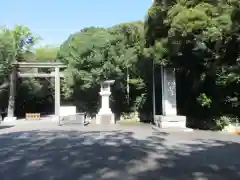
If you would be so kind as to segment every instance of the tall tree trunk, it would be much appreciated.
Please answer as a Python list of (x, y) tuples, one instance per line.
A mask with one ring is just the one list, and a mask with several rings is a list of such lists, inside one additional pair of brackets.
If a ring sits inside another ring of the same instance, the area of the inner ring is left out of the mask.
[(14, 117), (15, 103), (16, 90), (16, 86), (17, 76), (16, 67), (14, 67), (13, 66), (12, 71), (10, 75), (10, 80), (9, 95), (8, 108), (8, 112), (7, 117)]

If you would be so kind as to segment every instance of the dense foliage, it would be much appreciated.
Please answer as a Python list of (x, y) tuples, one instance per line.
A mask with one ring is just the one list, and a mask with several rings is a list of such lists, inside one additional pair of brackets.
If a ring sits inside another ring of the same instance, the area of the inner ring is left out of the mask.
[(146, 22), (146, 29), (145, 33), (147, 41), (147, 45), (151, 47), (155, 47), (157, 43), (162, 44), (162, 48), (167, 51), (168, 63), (174, 65), (177, 69), (181, 80), (181, 94), (180, 101), (185, 101), (181, 108), (184, 114), (195, 117), (201, 118), (199, 122), (204, 122), (202, 118), (209, 118), (213, 120), (220, 116), (226, 115), (231, 116), (239, 116), (240, 99), (240, 67), (239, 50), (240, 44), (239, 17), (239, 1), (221, 0), (212, 1), (198, 0), (186, 1), (188, 0), (169, 1), (157, 0), (149, 10)]
[[(96, 113), (99, 107), (99, 85), (103, 80), (112, 79), (116, 80), (113, 90), (113, 98), (112, 100), (114, 109), (116, 113), (121, 113), (125, 111), (135, 110), (140, 108), (142, 104), (136, 105), (135, 101), (140, 101), (144, 99), (143, 90), (146, 86), (142, 76), (144, 75), (138, 67), (139, 62), (143, 60), (144, 31), (142, 22), (140, 22), (121, 24), (107, 29), (91, 27), (83, 29), (79, 32), (72, 35), (62, 45), (57, 58), (68, 65), (64, 86), (64, 90), (66, 97), (71, 97), (81, 110), (87, 111), (90, 113)], [(142, 96), (141, 100), (138, 99)], [(131, 96), (130, 93), (130, 88), (131, 90)]]
[[(11, 71), (12, 65), (11, 67), (12, 62), (19, 61), (35, 61), (37, 57), (34, 52), (33, 46), (37, 44), (39, 37), (31, 33), (30, 29), (24, 26), (17, 25), (12, 29), (2, 27), (0, 33), (0, 102), (0, 111), (6, 113), (6, 109), (8, 104), (9, 88), (9, 74)], [(53, 102), (52, 97), (51, 83), (48, 81), (29, 78), (19, 79), (17, 85), (16, 91), (17, 95), (16, 104), (16, 112), (18, 116), (23, 116), (27, 110), (28, 111), (33, 112), (41, 110), (46, 111), (52, 111), (52, 103)], [(24, 69), (20, 70), (24, 72)], [(29, 41), (28, 43), (25, 41)]]
[[(11, 69), (11, 62), (16, 61), (45, 61), (58, 59), (66, 64), (65, 77), (62, 83), (62, 102), (76, 105), (79, 111), (84, 111), (93, 116), (99, 110), (99, 85), (104, 80), (113, 78), (116, 82), (112, 88), (111, 105), (114, 112), (118, 115), (137, 111), (150, 116), (153, 110), (152, 93), (152, 85), (153, 63), (154, 63), (156, 78), (160, 78), (159, 73), (160, 66), (171, 66), (176, 69), (177, 85), (178, 113), (189, 116), (189, 126), (203, 128), (221, 128), (229, 123), (228, 121), (236, 121), (240, 114), (240, 35), (240, 2), (236, 0), (156, 0), (147, 13), (146, 22), (132, 22), (120, 24), (109, 28), (87, 27), (69, 36), (67, 40), (59, 47), (46, 46), (33, 49), (34, 44), (26, 45), (20, 49), (19, 43), (24, 37), (32, 36), (35, 43), (38, 38), (32, 35), (29, 29), (23, 26), (16, 26), (13, 30), (5, 28), (0, 31), (0, 79), (1, 89), (0, 96), (2, 109), (7, 106), (8, 73)], [(20, 81), (18, 88), (17, 111), (19, 115), (25, 112), (52, 111), (53, 103), (51, 80), (27, 79)]]

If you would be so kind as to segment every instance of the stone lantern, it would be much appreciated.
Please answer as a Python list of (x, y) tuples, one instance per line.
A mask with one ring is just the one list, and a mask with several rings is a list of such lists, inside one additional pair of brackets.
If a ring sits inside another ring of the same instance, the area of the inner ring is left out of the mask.
[(115, 118), (113, 113), (112, 112), (110, 107), (109, 106), (109, 98), (111, 94), (111, 90), (110, 86), (114, 84), (115, 80), (108, 80), (101, 83), (101, 88), (99, 93), (101, 96), (101, 107), (97, 115), (96, 116), (96, 124), (115, 124)]

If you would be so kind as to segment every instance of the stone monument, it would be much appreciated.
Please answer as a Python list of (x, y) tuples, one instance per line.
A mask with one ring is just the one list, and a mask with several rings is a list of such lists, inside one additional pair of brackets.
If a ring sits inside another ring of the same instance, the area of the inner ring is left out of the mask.
[(163, 112), (161, 116), (154, 116), (154, 120), (156, 125), (162, 128), (168, 128), (172, 127), (177, 128), (186, 128), (186, 117), (177, 115), (177, 111), (176, 94), (176, 83), (175, 72), (173, 68), (165, 67), (161, 70), (162, 94), (162, 112)]
[(101, 97), (101, 107), (97, 115), (96, 116), (96, 124), (115, 124), (115, 119), (114, 115), (111, 110), (109, 106), (109, 98), (111, 94), (111, 89), (110, 87), (113, 83), (114, 85), (115, 80), (108, 80), (101, 83), (101, 87), (99, 95), (100, 93)]

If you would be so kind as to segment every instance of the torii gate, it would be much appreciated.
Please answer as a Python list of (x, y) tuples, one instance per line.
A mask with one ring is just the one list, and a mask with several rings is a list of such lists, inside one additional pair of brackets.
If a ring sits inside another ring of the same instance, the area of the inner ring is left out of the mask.
[[(9, 100), (7, 117), (4, 118), (4, 122), (11, 122), (16, 120), (17, 119), (14, 115), (15, 106), (16, 86), (16, 82), (18, 77), (28, 78), (32, 78), (36, 77), (40, 78), (53, 77), (55, 78), (55, 114), (56, 118), (53, 119), (58, 120), (60, 115), (60, 78), (64, 76), (62, 75), (64, 74), (60, 73), (60, 68), (64, 68), (67, 66), (62, 63), (58, 62), (45, 62), (41, 63), (37, 62), (16, 62), (12, 64), (12, 71), (10, 77), (10, 85)], [(38, 73), (38, 71), (33, 73), (23, 73), (17, 72), (18, 68), (34, 68), (38, 70), (38, 68), (54, 68), (55, 70), (54, 72), (48, 73)]]

